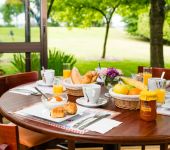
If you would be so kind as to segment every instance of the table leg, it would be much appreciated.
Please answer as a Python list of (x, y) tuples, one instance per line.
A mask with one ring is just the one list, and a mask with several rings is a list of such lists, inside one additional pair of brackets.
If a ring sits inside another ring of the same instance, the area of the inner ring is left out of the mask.
[(168, 144), (160, 144), (160, 150), (168, 150)]
[(69, 140), (68, 141), (68, 150), (75, 150), (75, 141)]
[(120, 150), (120, 145), (118, 144), (107, 144), (103, 145), (103, 150)]

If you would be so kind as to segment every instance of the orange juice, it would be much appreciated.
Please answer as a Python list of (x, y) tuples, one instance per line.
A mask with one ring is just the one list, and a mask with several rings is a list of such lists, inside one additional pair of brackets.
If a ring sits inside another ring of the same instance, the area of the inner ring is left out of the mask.
[(165, 96), (166, 92), (165, 94), (165, 89), (156, 89), (155, 91), (157, 95), (157, 102), (163, 104), (165, 100)]
[(56, 94), (61, 94), (63, 91), (63, 86), (61, 85), (53, 85), (53, 93)]
[(63, 70), (63, 78), (67, 78), (71, 76), (71, 70), (66, 69), (68, 70)]
[(152, 77), (152, 74), (147, 72), (144, 72), (143, 75), (143, 83), (146, 85), (148, 85), (148, 79)]

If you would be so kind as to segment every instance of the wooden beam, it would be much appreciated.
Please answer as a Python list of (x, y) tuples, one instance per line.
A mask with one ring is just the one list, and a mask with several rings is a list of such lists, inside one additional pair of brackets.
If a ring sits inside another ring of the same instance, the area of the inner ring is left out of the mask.
[(41, 44), (38, 42), (25, 43), (21, 42), (16, 42), (14, 43), (0, 43), (0, 53), (19, 53), (24, 52), (22, 53), (27, 52), (40, 52), (41, 48)]

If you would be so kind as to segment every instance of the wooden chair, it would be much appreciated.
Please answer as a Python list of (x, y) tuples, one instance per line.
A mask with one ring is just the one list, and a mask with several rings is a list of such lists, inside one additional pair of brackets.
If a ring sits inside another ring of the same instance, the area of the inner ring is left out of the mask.
[[(0, 98), (2, 94), (8, 90), (7, 86), (6, 85), (6, 77), (4, 76), (0, 76)], [(0, 123), (4, 122), (3, 121), (2, 117), (3, 119), (3, 117), (0, 113)]]
[(36, 71), (31, 71), (33, 72), (28, 72), (20, 73), (12, 75), (6, 76), (6, 80), (7, 88), (10, 89), (12, 88), (20, 85), (23, 84), (36, 81), (38, 80), (38, 72)]
[(166, 68), (159, 68), (153, 67), (152, 70), (152, 76), (155, 77), (161, 77), (163, 71), (164, 72), (165, 72), (164, 78), (167, 80), (169, 80), (170, 78), (170, 69)]
[[(167, 80), (170, 80), (170, 69), (166, 68), (152, 67), (152, 77), (161, 77), (163, 71), (164, 72), (165, 72), (164, 78)], [(143, 67), (145, 66), (138, 66), (138, 73), (144, 72), (143, 71)]]
[(0, 76), (0, 98), (2, 94), (8, 90), (7, 86), (6, 85), (6, 76)]
[(0, 124), (0, 144), (2, 146), (1, 144), (6, 144), (7, 146), (7, 148), (3, 150), (17, 150), (19, 149), (19, 145), (18, 142), (19, 144), (18, 137), (18, 127), (15, 125), (14, 124), (10, 125), (4, 124)]

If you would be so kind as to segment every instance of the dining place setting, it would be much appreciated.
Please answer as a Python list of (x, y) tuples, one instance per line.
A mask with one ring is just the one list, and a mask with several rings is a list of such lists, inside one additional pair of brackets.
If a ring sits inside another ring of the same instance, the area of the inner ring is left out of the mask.
[[(35, 81), (37, 82), (16, 87), (10, 90), (10, 92), (18, 94), (22, 94), (26, 96), (32, 95), (33, 96), (39, 96), (36, 98), (40, 98), (39, 102), (15, 112), (16, 115), (22, 116), (45, 123), (46, 123), (59, 128), (63, 128), (68, 131), (79, 133), (83, 134), (89, 131), (94, 131), (103, 134), (107, 132), (113, 128), (119, 126), (122, 122), (112, 119), (116, 116), (120, 114), (120, 112), (106, 110), (101, 108), (108, 104), (109, 98), (101, 94), (102, 86), (96, 81), (99, 76), (99, 72), (95, 71), (89, 71), (82, 76), (79, 71), (76, 67), (70, 68), (68, 63), (66, 67), (63, 67), (63, 77), (59, 76), (55, 77), (55, 71), (51, 69), (41, 69), (41, 80)], [(77, 97), (74, 102), (69, 102), (69, 95)]]

